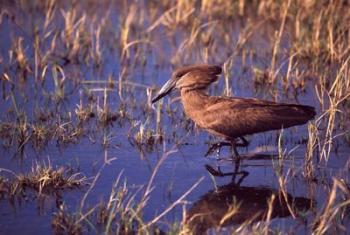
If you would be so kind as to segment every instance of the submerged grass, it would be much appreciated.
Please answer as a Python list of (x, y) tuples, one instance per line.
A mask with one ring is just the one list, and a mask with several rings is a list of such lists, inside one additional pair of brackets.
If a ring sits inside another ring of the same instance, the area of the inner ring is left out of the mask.
[[(177, 99), (152, 107), (151, 100), (155, 90), (153, 78), (175, 66), (198, 63), (214, 63), (224, 66), (224, 95), (235, 94), (232, 84), (247, 83), (252, 90), (264, 90), (263, 98), (298, 101), (299, 94), (312, 92), (316, 93), (317, 103), (312, 103), (319, 111), (318, 118), (309, 124), (305, 159), (302, 169), (287, 168), (285, 156), (291, 156), (282, 147), (282, 139), (279, 135), (279, 160), (274, 166), (282, 197), (287, 203), (290, 212), (294, 218), (296, 214), (287, 196), (290, 180), (301, 172), (302, 177), (309, 183), (319, 181), (319, 166), (326, 167), (336, 151), (336, 142), (349, 144), (349, 106), (350, 92), (349, 67), (350, 45), (348, 1), (249, 1), (245, 0), (229, 1), (172, 1), (164, 0), (155, 2), (125, 1), (45, 1), (35, 0), (29, 3), (25, 1), (5, 1), (1, 3), (0, 24), (4, 38), (0, 54), (1, 91), (0, 142), (3, 147), (23, 154), (31, 145), (37, 151), (43, 150), (51, 143), (65, 146), (78, 143), (85, 138), (94, 143), (99, 140), (104, 149), (111, 148), (116, 137), (114, 125), (127, 127), (125, 133), (118, 133), (118, 138), (129, 139), (132, 146), (138, 148), (142, 159), (144, 152), (156, 152), (163, 143), (181, 143), (181, 139), (193, 130), (181, 112), (173, 104)], [(154, 185), (154, 174), (142, 194), (140, 202), (136, 200), (136, 193), (130, 192), (126, 183), (120, 183), (120, 175), (113, 186), (108, 200), (86, 210), (82, 205), (76, 213), (66, 205), (61, 205), (55, 215), (52, 224), (55, 233), (81, 234), (90, 229), (107, 233), (131, 234), (136, 233), (164, 233), (156, 227), (163, 222), (161, 218), (176, 206), (183, 205), (183, 221), (171, 223), (167, 228), (169, 233), (184, 234), (194, 233), (186, 220), (185, 194), (152, 220), (144, 222), (142, 215)], [(28, 188), (39, 194), (51, 191), (79, 188), (86, 184), (86, 178), (63, 167), (53, 168), (50, 163), (36, 162), (28, 174), (11, 173), (13, 177), (0, 176), (0, 197), (11, 198), (22, 193)], [(334, 177), (325, 207), (318, 211), (311, 230), (316, 234), (343, 232), (348, 224), (343, 224), (349, 212), (349, 178)], [(272, 203), (277, 199), (271, 197), (268, 202), (269, 207), (264, 222), (249, 225), (250, 219), (233, 229), (232, 233), (245, 234), (274, 232), (271, 226)], [(238, 204), (231, 206), (223, 216), (219, 228), (213, 232), (222, 233), (225, 222), (237, 212)], [(105, 158), (106, 165), (112, 161)]]

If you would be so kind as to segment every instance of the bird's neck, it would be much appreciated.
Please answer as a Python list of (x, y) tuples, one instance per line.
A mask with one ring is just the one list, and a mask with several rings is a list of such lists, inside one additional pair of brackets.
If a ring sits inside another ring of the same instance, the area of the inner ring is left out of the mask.
[(194, 120), (195, 121), (200, 112), (203, 112), (209, 98), (208, 94), (205, 93), (204, 90), (199, 90), (195, 89), (197, 90), (181, 90), (181, 100), (184, 107), (185, 114), (190, 118)]

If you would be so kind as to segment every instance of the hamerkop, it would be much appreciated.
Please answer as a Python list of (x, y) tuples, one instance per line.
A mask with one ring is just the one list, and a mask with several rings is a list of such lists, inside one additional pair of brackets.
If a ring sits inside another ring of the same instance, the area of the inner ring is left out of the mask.
[(243, 138), (246, 135), (304, 124), (314, 117), (316, 113), (314, 107), (295, 104), (279, 103), (251, 98), (225, 97), (209, 96), (205, 91), (208, 86), (217, 80), (222, 71), (222, 67), (210, 65), (195, 65), (180, 68), (174, 71), (170, 80), (166, 82), (159, 92), (157, 96), (152, 99), (152, 104), (168, 94), (175, 88), (179, 89), (181, 93), (181, 99), (184, 109), (186, 115), (195, 122), (195, 124), (212, 134), (228, 141), (224, 143), (218, 143), (216, 147), (230, 144), (237, 155), (236, 146), (247, 146), (248, 142)]

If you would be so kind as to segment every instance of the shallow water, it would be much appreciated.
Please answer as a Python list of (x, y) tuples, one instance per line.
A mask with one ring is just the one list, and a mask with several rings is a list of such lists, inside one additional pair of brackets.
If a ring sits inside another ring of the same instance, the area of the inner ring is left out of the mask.
[[(202, 179), (199, 184), (186, 198), (186, 209), (189, 214), (203, 203), (212, 210), (227, 211), (226, 204), (221, 204), (215, 199), (230, 200), (233, 195), (238, 199), (253, 195), (268, 199), (272, 193), (278, 194), (280, 187), (277, 176), (278, 166), (278, 145), (279, 131), (258, 134), (248, 137), (250, 144), (248, 148), (239, 150), (244, 158), (240, 163), (239, 171), (244, 171), (248, 173), (239, 183), (239, 175), (233, 182), (232, 175), (221, 177), (211, 177), (205, 166), (210, 165), (214, 170), (219, 166), (224, 173), (233, 172), (236, 165), (230, 158), (230, 149), (222, 149), (220, 157), (224, 159), (219, 162), (214, 154), (204, 157), (209, 147), (208, 143), (216, 140), (197, 128), (185, 118), (176, 92), (162, 101), (160, 127), (163, 132), (164, 141), (160, 143), (141, 145), (141, 150), (135, 144), (135, 138), (141, 126), (156, 133), (156, 115), (158, 104), (151, 106), (147, 103), (147, 88), (159, 88), (169, 78), (172, 71), (169, 61), (159, 64), (160, 59), (156, 51), (146, 53), (147, 65), (128, 66), (127, 76), (122, 78), (127, 82), (142, 86), (124, 85), (120, 96), (117, 83), (111, 90), (104, 91), (109, 76), (114, 80), (118, 80), (122, 73), (123, 63), (117, 51), (108, 50), (108, 45), (103, 46), (103, 64), (98, 68), (80, 63), (65, 63), (60, 60), (56, 61), (65, 71), (67, 81), (64, 84), (64, 99), (57, 104), (53, 102), (56, 90), (53, 73), (47, 73), (44, 84), (36, 83), (33, 72), (23, 81), (17, 76), (16, 69), (7, 56), (13, 41), (17, 36), (26, 35), (22, 43), (31, 64), (33, 61), (32, 37), (29, 29), (24, 28), (25, 33), (18, 29), (10, 18), (3, 17), (0, 26), (1, 45), (0, 50), (3, 61), (0, 66), (0, 73), (9, 73), (15, 82), (14, 95), (18, 107), (26, 113), (29, 122), (37, 123), (34, 110), (40, 109), (45, 113), (53, 112), (52, 122), (69, 122), (69, 114), (73, 114), (77, 104), (81, 103), (85, 107), (89, 105), (89, 95), (93, 96), (93, 104), (107, 105), (110, 111), (117, 113), (117, 119), (106, 126), (101, 125), (95, 117), (83, 124), (83, 135), (76, 138), (73, 143), (63, 143), (53, 139), (38, 150), (32, 146), (31, 142), (25, 145), (23, 153), (18, 153), (17, 146), (0, 148), (0, 167), (16, 172), (28, 172), (34, 162), (50, 161), (52, 166), (70, 166), (92, 179), (101, 169), (101, 174), (87, 199), (85, 207), (92, 207), (103, 199), (107, 201), (113, 184), (120, 172), (131, 192), (141, 191), (136, 195), (139, 199), (157, 164), (168, 150), (177, 150), (167, 156), (156, 173), (151, 194), (143, 213), (143, 221), (150, 221), (166, 209), (193, 186), (198, 180)], [(282, 214), (277, 212), (283, 205), (276, 205), (276, 214), (272, 216), (272, 227), (285, 232), (291, 231), (298, 234), (310, 232), (310, 225), (316, 214), (324, 208), (332, 182), (332, 176), (349, 182), (349, 164), (348, 160), (350, 148), (341, 137), (335, 139), (337, 153), (332, 152), (331, 158), (327, 163), (314, 159), (317, 168), (315, 172), (315, 181), (309, 182), (302, 175), (305, 160), (306, 144), (308, 136), (307, 125), (303, 125), (282, 131), (283, 149), (288, 153), (281, 171), (288, 181), (286, 190), (291, 198), (302, 201), (297, 210), (305, 210), (305, 221), (292, 218), (286, 211)], [(305, 92), (301, 92), (294, 96), (294, 91), (284, 92), (278, 83), (273, 91), (268, 87), (255, 85), (253, 67), (264, 68), (265, 64), (269, 64), (270, 58), (265, 56), (266, 51), (256, 49), (268, 43), (268, 39), (256, 36), (251, 43), (252, 48), (257, 50), (253, 60), (247, 57), (245, 63), (237, 56), (231, 69), (230, 87), (233, 95), (260, 98), (285, 102), (295, 102), (315, 106), (319, 114), (320, 106), (314, 91), (314, 82), (307, 81)], [(4, 234), (22, 233), (31, 234), (52, 232), (51, 223), (53, 215), (61, 203), (53, 196), (47, 196), (42, 202), (33, 195), (25, 201), (10, 203), (5, 199), (0, 200), (0, 232)], [(78, 211), (80, 201), (88, 186), (78, 189), (61, 192), (62, 200), (70, 212)], [(1, 122), (15, 121), (15, 115), (10, 93), (11, 88), (6, 83), (5, 88), (6, 98), (1, 98), (0, 107), (3, 111), (0, 115)], [(242, 208), (248, 207), (252, 212), (227, 222), (224, 226), (237, 226), (255, 213), (254, 208), (266, 207), (263, 202), (257, 202), (253, 196), (252, 201), (245, 201)], [(182, 220), (183, 210), (182, 206), (177, 206), (161, 219), (169, 224)], [(223, 78), (210, 90), (211, 94), (222, 95), (224, 90), (224, 80)], [(223, 50), (228, 45), (223, 44), (212, 63), (222, 63)], [(213, 191), (216, 187), (220, 190), (231, 190), (238, 189), (219, 196)], [(115, 5), (109, 19), (118, 19), (118, 10)], [(174, 53), (170, 46), (164, 41), (164, 54)], [(107, 147), (103, 147), (102, 142), (103, 136), (108, 136), (110, 140)], [(240, 26), (234, 25), (231, 34), (234, 39)], [(182, 62), (187, 64), (200, 62), (194, 57)], [(18, 14), (15, 6), (6, 6), (11, 13)], [(211, 218), (208, 224), (216, 227), (218, 222)], [(280, 73), (285, 74), (287, 68), (282, 65)], [(62, 24), (62, 19), (57, 15), (57, 25)], [(11, 174), (1, 172), (2, 176), (11, 177)], [(31, 18), (37, 14), (25, 12)], [(53, 58), (49, 65), (50, 70), (54, 65)], [(160, 228), (166, 230), (168, 226), (160, 224)], [(288, 50), (288, 39), (283, 44)], [(120, 110), (126, 113), (126, 118), (121, 115)], [(72, 125), (76, 125), (77, 120), (73, 118)], [(182, 39), (179, 31), (178, 42)], [(109, 96), (105, 101), (104, 92)], [(130, 57), (136, 56), (132, 50)], [(156, 29), (155, 34), (163, 31)], [(106, 165), (106, 159), (112, 160)], [(212, 200), (204, 201), (209, 196)], [(350, 222), (345, 227), (350, 228)], [(215, 231), (208, 226), (209, 231)]]

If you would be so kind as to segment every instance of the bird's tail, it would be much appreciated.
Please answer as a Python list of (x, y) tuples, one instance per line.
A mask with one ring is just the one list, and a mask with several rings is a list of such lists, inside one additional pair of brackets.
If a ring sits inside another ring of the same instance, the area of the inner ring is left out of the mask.
[(304, 112), (306, 119), (307, 117), (309, 121), (310, 120), (313, 119), (316, 115), (316, 113), (315, 108), (311, 106), (301, 105), (300, 106), (301, 110)]
[(316, 112), (314, 107), (310, 106), (302, 105), (295, 105), (293, 104), (288, 106), (292, 106), (293, 109), (288, 109), (289, 114), (287, 113), (285, 113), (286, 117), (285, 117), (287, 121), (289, 119), (288, 116), (290, 117), (290, 125), (286, 125), (289, 126), (298, 125), (306, 123), (310, 120), (314, 118), (316, 116)]

